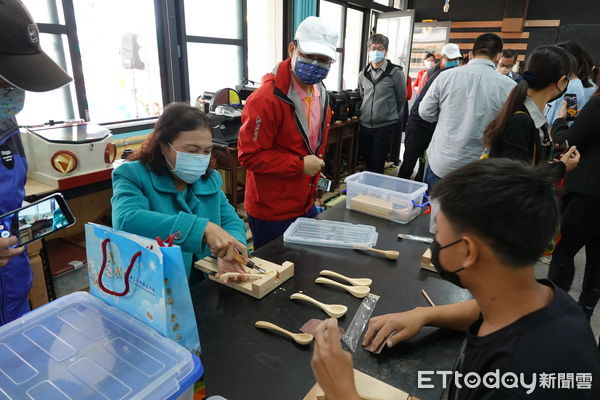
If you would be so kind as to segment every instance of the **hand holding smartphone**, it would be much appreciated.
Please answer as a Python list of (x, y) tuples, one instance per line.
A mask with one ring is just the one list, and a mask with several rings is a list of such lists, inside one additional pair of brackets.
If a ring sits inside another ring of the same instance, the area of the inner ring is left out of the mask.
[(9, 247), (20, 247), (39, 239), (49, 234), (72, 225), (75, 223), (75, 219), (62, 195), (57, 193), (0, 216), (0, 239), (8, 239), (11, 237), (16, 237), (16, 242)]

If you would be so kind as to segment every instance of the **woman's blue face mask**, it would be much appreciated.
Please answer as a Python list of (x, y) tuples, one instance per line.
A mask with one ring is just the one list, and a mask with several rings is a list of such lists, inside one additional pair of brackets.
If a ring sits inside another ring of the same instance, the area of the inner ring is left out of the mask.
[(169, 145), (176, 153), (176, 164), (174, 168), (165, 156), (165, 159), (171, 168), (171, 172), (179, 179), (188, 184), (192, 184), (199, 180), (201, 176), (205, 174), (210, 163), (211, 158), (211, 154), (196, 154), (178, 151), (170, 144)]

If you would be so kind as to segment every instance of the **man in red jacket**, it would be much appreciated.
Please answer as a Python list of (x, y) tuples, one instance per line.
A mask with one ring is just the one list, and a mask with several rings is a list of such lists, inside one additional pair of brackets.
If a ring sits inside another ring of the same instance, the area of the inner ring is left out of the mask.
[(239, 163), (247, 169), (245, 196), (245, 206), (253, 236), (255, 249), (282, 235), (297, 217), (312, 217), (317, 214), (314, 205), (317, 184), (321, 174), (331, 112), (325, 87), (321, 82), (327, 76), (331, 63), (335, 60), (338, 35), (319, 17), (307, 17), (298, 28), (294, 40), (288, 46), (289, 58), (278, 64), (272, 72), (264, 76), (260, 87), (247, 100), (242, 115), (242, 124), (238, 140)]

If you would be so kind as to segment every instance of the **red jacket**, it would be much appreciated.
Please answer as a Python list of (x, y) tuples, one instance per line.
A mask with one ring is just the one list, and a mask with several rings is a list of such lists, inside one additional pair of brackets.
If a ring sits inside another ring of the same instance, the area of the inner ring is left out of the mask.
[(323, 120), (317, 148), (314, 153), (309, 147), (308, 134), (297, 119), (294, 103), (287, 96), (291, 82), (290, 58), (278, 64), (277, 74), (269, 73), (264, 76), (261, 85), (247, 100), (242, 113), (242, 123), (238, 140), (238, 155), (240, 164), (247, 169), (245, 193), (245, 210), (252, 216), (258, 219), (269, 221), (278, 221), (303, 216), (314, 203), (319, 174), (312, 177), (304, 174), (302, 157), (313, 154), (323, 158), (327, 141), (331, 111), (327, 101), (322, 112)]

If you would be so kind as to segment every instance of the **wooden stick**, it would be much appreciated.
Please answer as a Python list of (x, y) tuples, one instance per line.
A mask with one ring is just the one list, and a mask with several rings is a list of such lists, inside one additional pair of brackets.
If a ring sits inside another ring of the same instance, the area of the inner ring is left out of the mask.
[(430, 306), (434, 307), (435, 305), (435, 304), (424, 289), (422, 289), (421, 292), (422, 294), (430, 305)]

